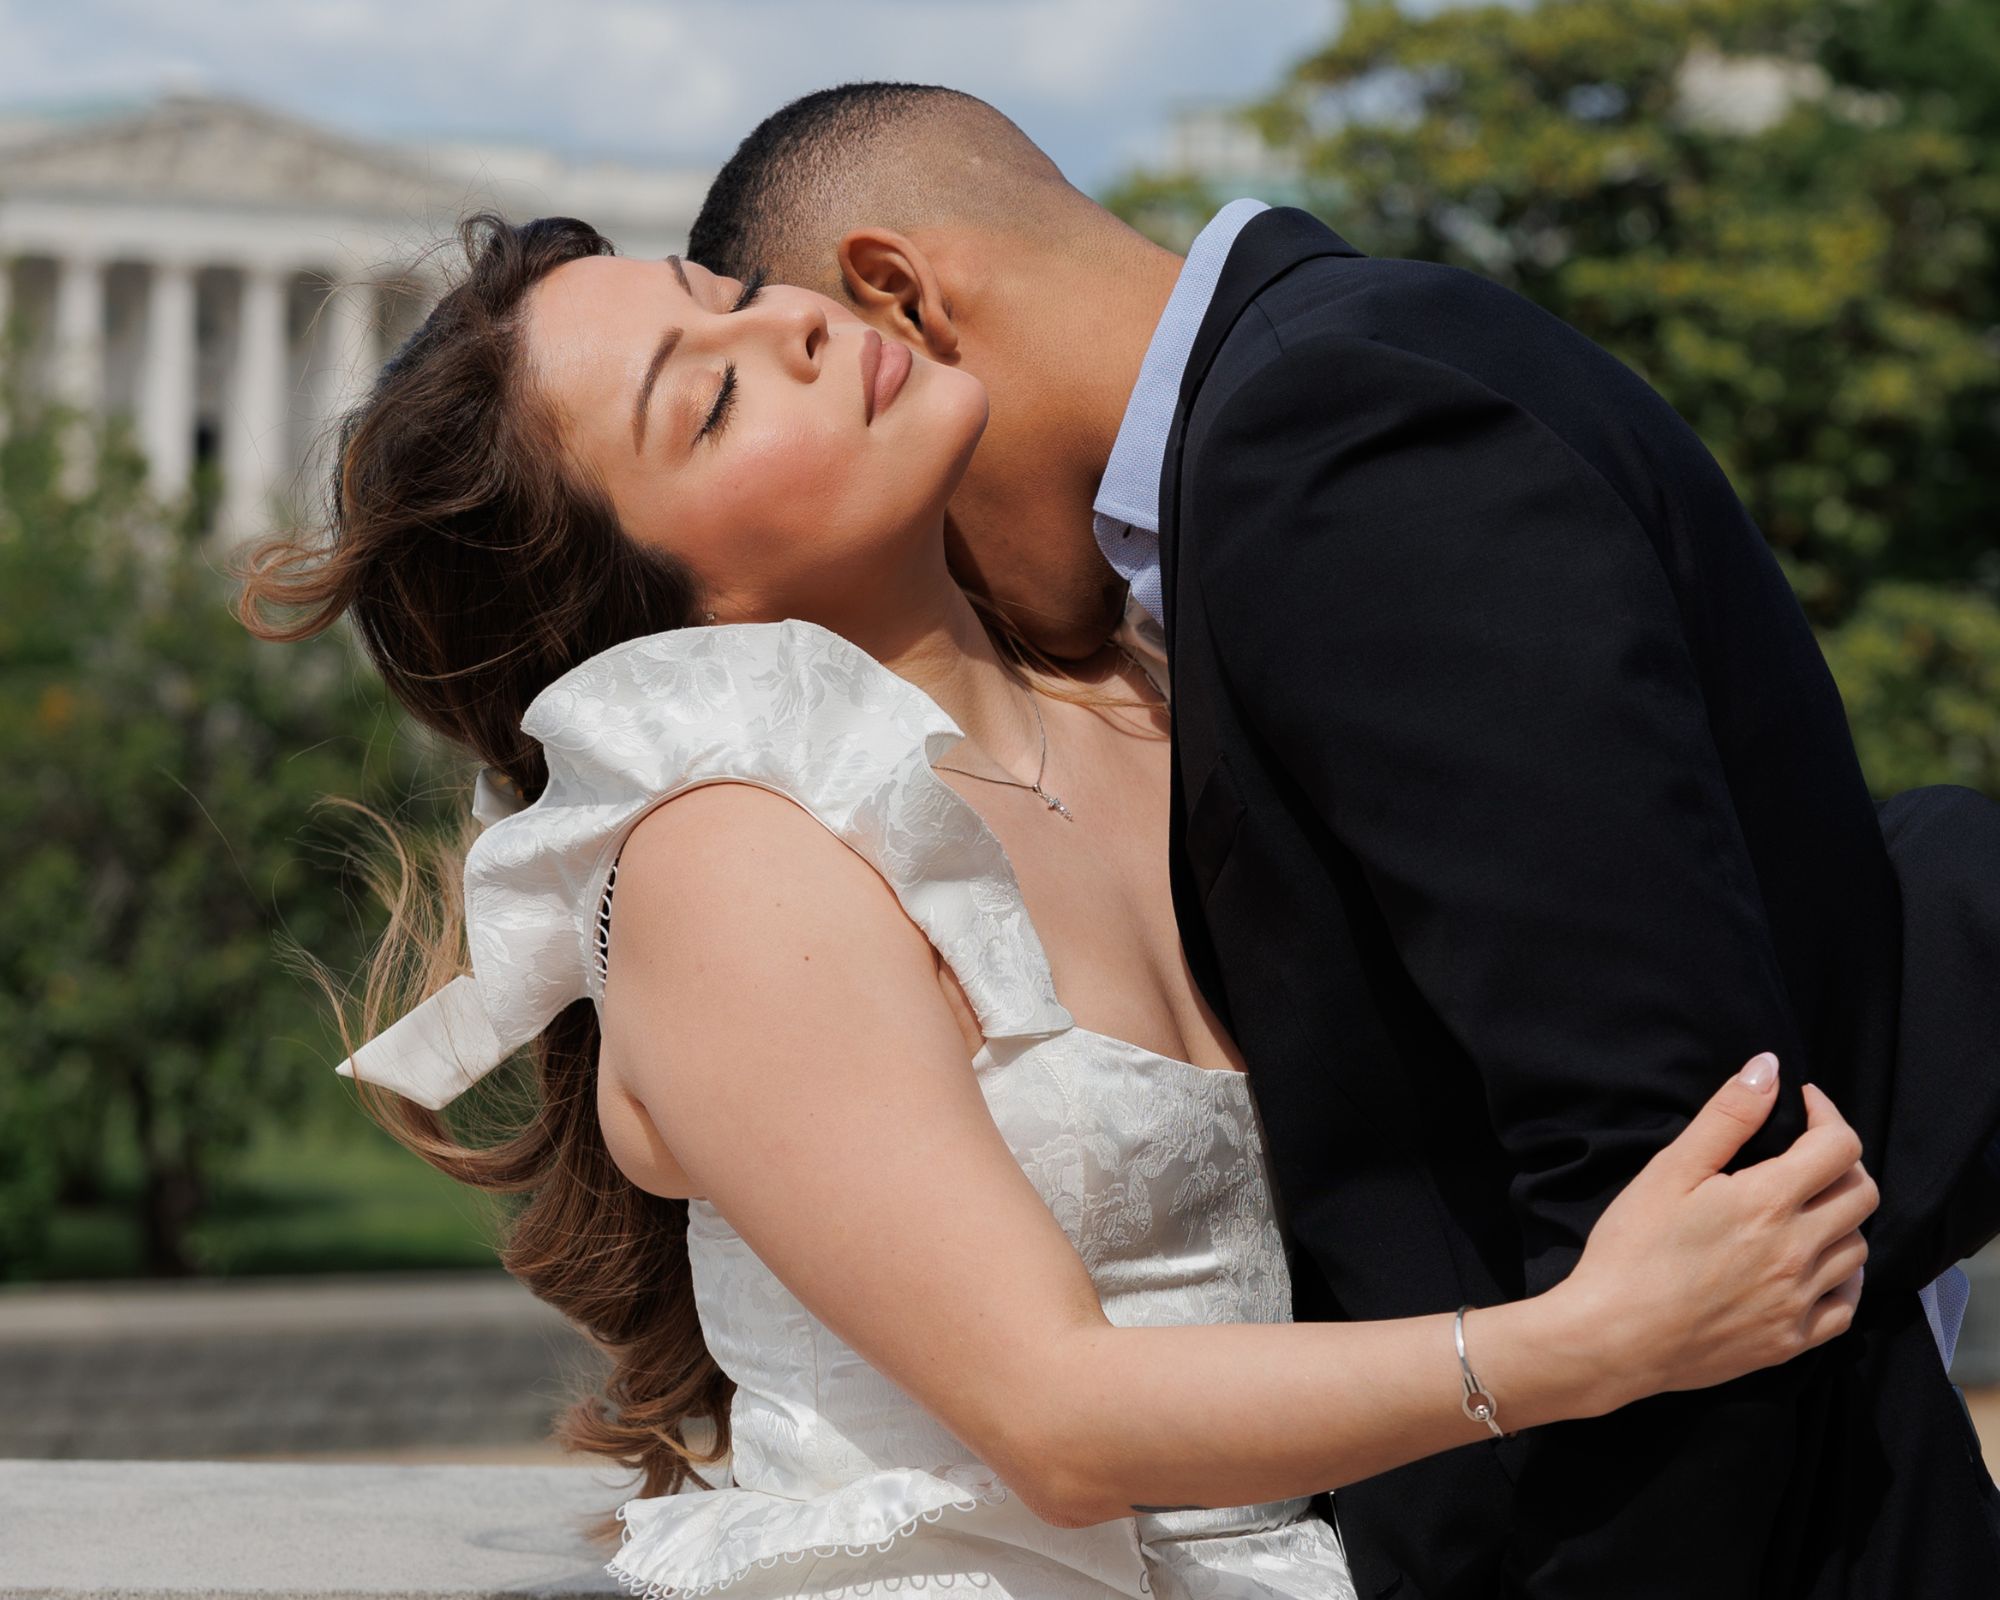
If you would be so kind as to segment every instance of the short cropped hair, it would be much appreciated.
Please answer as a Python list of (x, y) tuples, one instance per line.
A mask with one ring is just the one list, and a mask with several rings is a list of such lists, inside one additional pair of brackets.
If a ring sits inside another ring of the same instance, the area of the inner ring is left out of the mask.
[(1053, 163), (1005, 116), (978, 98), (941, 86), (891, 82), (857, 82), (809, 93), (769, 116), (748, 135), (716, 176), (690, 232), (687, 256), (713, 271), (737, 278), (759, 269), (785, 281), (834, 293), (842, 290), (833, 244), (848, 228), (870, 223), (907, 230), (966, 208), (1004, 206), (1008, 190), (1028, 185), (1067, 187)]

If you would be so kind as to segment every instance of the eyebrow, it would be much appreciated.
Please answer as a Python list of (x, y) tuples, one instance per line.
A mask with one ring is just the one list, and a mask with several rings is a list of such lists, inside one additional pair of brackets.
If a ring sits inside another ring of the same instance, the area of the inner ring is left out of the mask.
[[(660, 373), (682, 336), (682, 330), (671, 327), (665, 330), (650, 359), (635, 399), (632, 424), (635, 454), (642, 451), (649, 407), (653, 391)], [(680, 257), (670, 253), (664, 259), (673, 271), (683, 290), (692, 298), (692, 290)]]
[(682, 337), (682, 330), (676, 326), (665, 329), (649, 361), (635, 400), (632, 425), (635, 454), (642, 452), (649, 407), (658, 377)]

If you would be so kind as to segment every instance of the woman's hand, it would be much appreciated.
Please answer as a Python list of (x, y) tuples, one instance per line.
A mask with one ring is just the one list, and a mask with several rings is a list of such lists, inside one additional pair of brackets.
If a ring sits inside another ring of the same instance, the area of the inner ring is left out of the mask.
[(1805, 1085), (1808, 1128), (1785, 1153), (1732, 1174), (1722, 1170), (1766, 1120), (1777, 1098), (1778, 1062), (1769, 1054), (1757, 1057), (1718, 1091), (1675, 1141), (1659, 1152), (1601, 1216), (1574, 1273), (1558, 1289), (1600, 1330), (1628, 1400), (1659, 1392), (1707, 1387), (1782, 1362), (1837, 1337), (1851, 1325), (1860, 1296), (1867, 1245), (1857, 1230), (1877, 1207), (1878, 1188), (1861, 1163), (1862, 1144), (1823, 1091)]

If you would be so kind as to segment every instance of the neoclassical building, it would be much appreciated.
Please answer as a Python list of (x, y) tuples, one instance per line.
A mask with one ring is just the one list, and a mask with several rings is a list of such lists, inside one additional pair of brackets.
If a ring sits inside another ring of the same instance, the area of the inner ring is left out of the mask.
[(681, 248), (707, 182), (708, 171), (577, 162), (537, 149), (459, 144), (401, 145), (365, 142), (236, 100), (175, 96), (121, 115), (62, 119), (0, 117), (0, 322), (13, 330), (21, 390), (96, 416), (128, 419), (161, 494), (183, 491), (197, 463), (211, 461), (222, 471), (221, 533), (240, 538), (317, 495), (328, 423), (358, 391), (387, 350), (421, 318), (438, 281), (437, 252), (462, 214), (489, 207), (516, 218), (555, 213), (583, 216), (611, 236), (624, 253), (659, 255)]

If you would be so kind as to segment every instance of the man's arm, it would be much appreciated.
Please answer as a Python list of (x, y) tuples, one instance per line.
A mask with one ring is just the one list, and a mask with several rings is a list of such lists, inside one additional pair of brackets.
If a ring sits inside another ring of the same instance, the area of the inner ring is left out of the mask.
[[(1810, 1076), (1671, 590), (1645, 533), (1620, 497), (1559, 439), (1516, 406), (1453, 369), (1363, 339), (1323, 338), (1291, 347), (1233, 393), (1203, 396), (1188, 437), (1180, 584), (1196, 583), (1223, 671), (1252, 728), (1362, 867), (1409, 975), (1480, 1072), (1494, 1128), (1517, 1168), (1512, 1193), (1531, 1291), (1563, 1278), (1602, 1208), (1745, 1055), (1769, 1048), (1783, 1060), (1787, 1094), (1758, 1154), (1794, 1136), (1802, 1120), (1796, 1089)], [(1712, 1569), (1699, 1592), (1674, 1587), (1698, 1567), (1704, 1529), (1725, 1548), (1759, 1547), (1791, 1444), (1794, 1368), (1700, 1395), (1668, 1398), (1602, 1421), (1550, 1431), (1523, 1452), (1515, 1571), (1531, 1595), (1749, 1594)], [(1694, 1493), (1708, 1506), (1702, 1530), (1679, 1526), (1663, 1541), (1662, 1513)]]
[(1937, 785), (1899, 794), (1878, 808), (1882, 830), (1901, 893), (1904, 956), (1894, 1103), (1881, 1160), (1885, 1182), (1895, 1183), (1900, 1204), (1870, 1236), (1886, 1256), (1906, 1262), (1910, 1281), (1926, 1281), (1989, 1244), (2000, 1229), (2000, 804), (1975, 790)]

